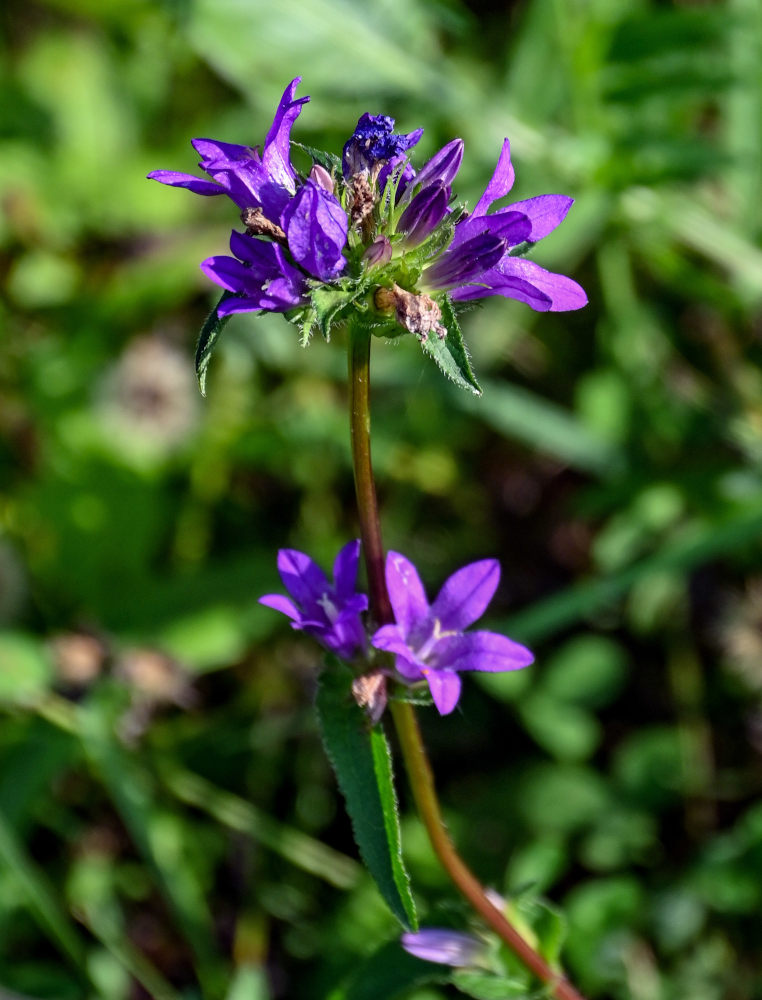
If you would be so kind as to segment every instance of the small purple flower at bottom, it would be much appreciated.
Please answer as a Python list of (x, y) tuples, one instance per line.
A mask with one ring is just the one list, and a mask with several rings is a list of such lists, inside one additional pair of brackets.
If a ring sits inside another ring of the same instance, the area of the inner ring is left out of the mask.
[(354, 540), (340, 550), (334, 564), (334, 582), (332, 586), (320, 567), (307, 555), (296, 550), (283, 549), (278, 552), (277, 566), (282, 580), (292, 599), (279, 594), (269, 594), (260, 598), (258, 602), (285, 614), (292, 619), (292, 627), (312, 634), (324, 647), (343, 659), (350, 659), (359, 651), (365, 649), (365, 632), (359, 615), (368, 608), (368, 596), (355, 592), (360, 546), (360, 540)]
[(447, 929), (427, 928), (416, 932), (409, 932), (402, 935), (401, 940), (402, 947), (410, 954), (422, 960), (458, 967), (479, 965), (483, 961), (486, 950), (485, 943), (476, 937), (468, 934)]
[(519, 669), (531, 663), (534, 657), (528, 649), (502, 635), (487, 631), (463, 632), (483, 614), (497, 587), (500, 575), (499, 562), (489, 559), (469, 564), (456, 572), (445, 582), (433, 604), (429, 605), (422, 583), (415, 567), (402, 555), (389, 551), (386, 563), (386, 580), (396, 624), (382, 625), (371, 638), (373, 647), (396, 654), (396, 671), (405, 682), (413, 683), (424, 680), (428, 683), (435, 706), (442, 715), (452, 712), (460, 696), (461, 682), (457, 672), (465, 670), (500, 671)]

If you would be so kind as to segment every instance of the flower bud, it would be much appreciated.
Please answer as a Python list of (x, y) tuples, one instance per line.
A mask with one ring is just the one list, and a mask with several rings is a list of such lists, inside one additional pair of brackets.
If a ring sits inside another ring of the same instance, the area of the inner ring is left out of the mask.
[(483, 941), (471, 935), (447, 929), (428, 928), (415, 932), (409, 932), (402, 935), (401, 942), (404, 949), (410, 954), (422, 960), (458, 967), (479, 965), (483, 961), (486, 949)]
[(414, 197), (401, 216), (397, 225), (398, 231), (406, 234), (405, 245), (411, 247), (420, 244), (439, 224), (447, 213), (447, 207), (450, 196), (450, 188), (438, 182), (424, 188)]
[(334, 183), (333, 179), (327, 170), (319, 164), (313, 164), (309, 177), (312, 181), (330, 193), (334, 194)]
[(388, 263), (392, 256), (392, 247), (388, 238), (384, 235), (380, 235), (368, 246), (363, 255), (363, 259), (370, 267), (380, 266)]

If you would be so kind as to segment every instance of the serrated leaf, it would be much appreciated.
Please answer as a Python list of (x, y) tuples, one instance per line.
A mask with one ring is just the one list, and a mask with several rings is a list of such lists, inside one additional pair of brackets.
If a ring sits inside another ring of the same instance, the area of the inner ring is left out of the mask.
[(297, 142), (293, 142), (294, 145), (301, 149), (312, 159), (313, 163), (317, 164), (337, 176), (341, 175), (341, 159), (335, 154), (317, 149), (308, 145)]
[(441, 339), (431, 333), (422, 345), (423, 349), (435, 362), (443, 373), (457, 385), (477, 395), (481, 395), (481, 389), (472, 369), (457, 319), (449, 297), (445, 296), (441, 303), (442, 321), (447, 330), (447, 336)]
[(393, 781), (390, 750), (381, 724), (371, 727), (365, 715), (351, 696), (352, 675), (336, 657), (327, 656), (318, 691), (317, 708), (324, 745), (344, 797), (361, 857), (395, 917), (407, 928), (417, 929), (417, 917), (408, 875), (402, 858), (398, 808)]
[(196, 376), (201, 394), (205, 397), (207, 371), (216, 342), (222, 330), (230, 317), (226, 316), (220, 317), (217, 312), (221, 303), (233, 296), (231, 292), (225, 291), (206, 319), (200, 331), (197, 343), (195, 359)]

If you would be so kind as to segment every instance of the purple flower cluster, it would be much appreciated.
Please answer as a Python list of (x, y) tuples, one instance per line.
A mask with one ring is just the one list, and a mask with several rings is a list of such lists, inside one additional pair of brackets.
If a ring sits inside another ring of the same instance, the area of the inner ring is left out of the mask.
[[(444, 146), (416, 173), (408, 157), (423, 132), (394, 133), (394, 120), (388, 116), (363, 114), (343, 149), (340, 176), (334, 176), (316, 163), (306, 178), (297, 174), (290, 160), (290, 131), (309, 97), (295, 98), (298, 76), (285, 89), (261, 149), (206, 139), (192, 140), (208, 180), (176, 171), (156, 170), (149, 178), (205, 196), (225, 194), (237, 205), (246, 232), (232, 232), (229, 255), (211, 256), (200, 265), (206, 274), (230, 294), (218, 306), (218, 315), (260, 310), (289, 313), (303, 309), (307, 330), (314, 320), (309, 313), (312, 292), (319, 283), (336, 283), (340, 277), (348, 305), (355, 301), (358, 288), (371, 268), (378, 288), (390, 292), (383, 299), (386, 311), (395, 309), (399, 325), (425, 339), (432, 330), (443, 336), (436, 300), (446, 294), (456, 303), (497, 294), (516, 299), (541, 312), (578, 309), (588, 301), (582, 288), (570, 278), (547, 271), (519, 255), (562, 223), (573, 201), (569, 196), (551, 194), (534, 197), (491, 212), (493, 204), (510, 192), (514, 179), (509, 142), (505, 139), (493, 176), (471, 214), (451, 209), (452, 186), (463, 158), (463, 141), (457, 138)], [(432, 254), (421, 253), (422, 244), (441, 231)]]
[[(501, 570), (496, 560), (484, 560), (464, 566), (447, 580), (430, 606), (416, 568), (402, 555), (390, 551), (386, 564), (386, 580), (396, 623), (382, 626), (369, 639), (374, 648), (395, 655), (396, 678), (408, 685), (426, 681), (435, 705), (442, 716), (454, 710), (461, 692), (460, 671), (479, 670), (492, 672), (519, 669), (534, 661), (530, 650), (502, 635), (487, 631), (464, 631), (483, 614), (498, 585)], [(330, 584), (320, 567), (306, 555), (294, 550), (281, 550), (278, 555), (278, 570), (291, 599), (275, 593), (260, 598), (260, 602), (292, 618), (292, 627), (312, 634), (323, 646), (346, 660), (366, 651), (365, 632), (359, 615), (368, 608), (367, 596), (355, 592), (360, 543), (353, 540), (338, 553), (334, 568), (334, 585)]]
[(192, 175), (164, 170), (154, 171), (147, 176), (169, 186), (182, 187), (205, 196), (225, 194), (236, 204), (247, 227), (247, 236), (234, 231), (230, 241), (231, 256), (213, 256), (201, 264), (205, 274), (232, 295), (218, 306), (219, 315), (258, 310), (282, 312), (307, 304), (308, 278), (330, 281), (343, 271), (347, 262), (342, 254), (349, 226), (346, 214), (332, 190), (327, 190), (317, 172), (305, 179), (298, 178), (290, 160), (290, 132), (308, 97), (295, 99), (294, 95), (301, 78), (296, 78), (286, 87), (260, 153), (258, 149), (205, 139), (195, 139), (192, 144), (201, 157), (199, 165), (212, 180), (203, 180)]

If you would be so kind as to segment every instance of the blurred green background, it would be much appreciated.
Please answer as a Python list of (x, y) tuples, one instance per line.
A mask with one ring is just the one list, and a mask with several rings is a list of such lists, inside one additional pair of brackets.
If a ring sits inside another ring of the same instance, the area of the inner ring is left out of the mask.
[[(5, 0), (0, 95), (0, 996), (62, 1000), (323, 998), (396, 928), (360, 867), (310, 710), (320, 652), (255, 599), (276, 588), (275, 549), (294, 545), (326, 563), (356, 528), (346, 425), (343, 339), (299, 349), (295, 330), (277, 318), (235, 317), (227, 327), (202, 401), (192, 379), (194, 336), (215, 297), (197, 263), (227, 246), (232, 207), (145, 181), (149, 169), (195, 170), (191, 136), (261, 143), (284, 85), (298, 74), (311, 98), (293, 133), (298, 141), (338, 151), (363, 111), (394, 114), (402, 131), (425, 125), (421, 157), (458, 134), (467, 144), (457, 192), (473, 204), (491, 173), (504, 135), (511, 137), (519, 198), (554, 191), (576, 196), (570, 219), (536, 251), (537, 262), (576, 277), (591, 301), (580, 313), (539, 316), (516, 302), (491, 300), (462, 319), (485, 396), (475, 401), (445, 383), (412, 339), (374, 346), (374, 444), (387, 543), (417, 561), (431, 590), (464, 561), (498, 555), (504, 577), (488, 623), (533, 646), (537, 665), (516, 675), (467, 679), (460, 712), (422, 718), (452, 833), (479, 877), (507, 895), (534, 884), (568, 914), (567, 967), (591, 998), (742, 1000), (762, 997), (762, 377), (761, 373), (762, 9), (757, 0), (708, 3), (601, 0), (278, 0)], [(400, 781), (406, 851), (426, 922), (438, 922), (449, 892)], [(451, 987), (424, 987), (414, 1000), (456, 996)]]

